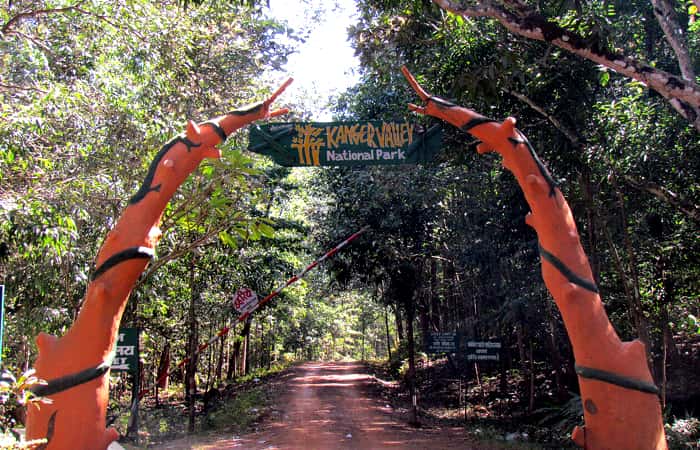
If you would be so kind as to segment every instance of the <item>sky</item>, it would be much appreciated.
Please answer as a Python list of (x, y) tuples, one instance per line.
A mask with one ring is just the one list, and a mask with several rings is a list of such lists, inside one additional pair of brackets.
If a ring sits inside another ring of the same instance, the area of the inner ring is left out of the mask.
[[(356, 83), (359, 78), (355, 70), (359, 64), (347, 36), (347, 28), (354, 23), (357, 12), (354, 0), (269, 0), (269, 14), (281, 21), (286, 21), (289, 27), (302, 32), (307, 38), (305, 42), (295, 44), (298, 51), (289, 58), (284, 79), (290, 75), (295, 81), (285, 92), (284, 98), (301, 99), (311, 120), (324, 121), (331, 121), (331, 114), (327, 107), (330, 98)], [(312, 17), (318, 12), (321, 20), (316, 23)]]

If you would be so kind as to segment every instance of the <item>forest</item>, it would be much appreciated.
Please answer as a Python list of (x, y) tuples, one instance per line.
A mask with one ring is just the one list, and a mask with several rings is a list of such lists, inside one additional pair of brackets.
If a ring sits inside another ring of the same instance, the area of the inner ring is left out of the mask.
[[(204, 394), (248, 385), (303, 361), (363, 361), (383, 378), (396, 380), (406, 405), (413, 399), (413, 421), (431, 422), (440, 407), (454, 410), (467, 430), (517, 423), (542, 431), (536, 439), (559, 447), (583, 415), (572, 346), (560, 313), (542, 279), (538, 237), (524, 220), (530, 208), (517, 182), (495, 154), (478, 155), (478, 140), (460, 129), (442, 123), (442, 147), (432, 162), (390, 166), (284, 167), (249, 149), (245, 128), (228, 137), (218, 160), (206, 160), (179, 189), (163, 213), (157, 254), (134, 284), (120, 326), (140, 329), (139, 386), (150, 391), (140, 413), (143, 430), (161, 402), (179, 405), (167, 428), (183, 423), (182, 433), (202, 431), (208, 423)], [(406, 65), (426, 91), (500, 121), (514, 116), (570, 206), (606, 311), (621, 340), (640, 339), (660, 400), (669, 448), (686, 449), (700, 446), (700, 6), (697, 0), (356, 0), (356, 22), (346, 31), (360, 62), (358, 83), (329, 100), (282, 95), (274, 101), (291, 112), (270, 122), (310, 120), (310, 101), (324, 102), (336, 121), (395, 121), (427, 128), (443, 122), (408, 110), (407, 104), (421, 101), (399, 69)], [(141, 185), (159, 148), (184, 130), (188, 120), (199, 122), (268, 98), (288, 75), (283, 67), (307, 33), (274, 18), (266, 1), (202, 0), (8, 0), (0, 8), (0, 284), (4, 285), (0, 431), (9, 433), (21, 425), (29, 395), (17, 387), (32, 375), (39, 332), (63, 336), (80, 313), (101, 244)], [(426, 351), (430, 334), (455, 332), (469, 340), (501, 342), (499, 361), (475, 364), (463, 352), (437, 354)], [(238, 289), (248, 288), (263, 298), (358, 230), (367, 230), (241, 322), (232, 306)], [(125, 435), (133, 379), (125, 373), (111, 372), (109, 414)], [(311, 28), (333, 12), (330, 7), (307, 19)], [(149, 429), (153, 442), (171, 437)]]

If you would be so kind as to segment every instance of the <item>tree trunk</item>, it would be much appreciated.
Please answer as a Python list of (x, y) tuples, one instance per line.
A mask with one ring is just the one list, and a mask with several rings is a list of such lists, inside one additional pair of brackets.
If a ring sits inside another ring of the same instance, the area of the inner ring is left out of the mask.
[(407, 299), (406, 316), (407, 314), (406, 322), (408, 357), (409, 366), (407, 376), (407, 380), (412, 404), (410, 413), (409, 424), (413, 426), (419, 426), (417, 401), (416, 382), (415, 353), (414, 328), (413, 324), (415, 313), (415, 307), (413, 303), (413, 299)]
[(622, 221), (622, 230), (628, 258), (628, 267), (631, 279), (630, 291), (631, 295), (628, 299), (630, 306), (630, 310), (640, 341), (644, 344), (648, 362), (651, 367), (651, 351), (652, 349), (648, 323), (644, 313), (641, 301), (636, 255), (630, 236), (624, 197), (622, 193), (618, 191), (619, 209)]
[(505, 398), (509, 398), (508, 385), (508, 362), (510, 357), (509, 346), (504, 340), (501, 351), (499, 363), (499, 389), (501, 397)]
[(250, 315), (245, 321), (243, 327), (234, 344), (232, 355), (230, 359), (229, 374), (227, 374), (227, 379), (231, 380), (236, 376), (242, 376), (246, 374), (247, 342), (250, 331), (252, 319)]
[(524, 327), (522, 323), (518, 323), (516, 326), (516, 334), (518, 350), (519, 354), (521, 375), (522, 379), (521, 383), (521, 390), (525, 399), (529, 399), (531, 395), (530, 384), (530, 376), (528, 364), (527, 353), (525, 342), (525, 338)]
[(456, 279), (453, 262), (445, 262), (442, 267), (443, 271), (443, 279), (452, 284), (453, 288), (444, 294), (444, 299), (446, 306), (446, 310), (445, 325), (451, 327), (450, 329), (454, 329), (459, 322), (459, 318), (457, 315), (455, 286)]
[(239, 342), (237, 336), (234, 341), (232, 346), (229, 344), (228, 355), (228, 364), (226, 378), (229, 381), (233, 379), (235, 375), (237, 366), (236, 359), (238, 355), (238, 351), (237, 347), (239, 347), (238, 342)]
[(673, 337), (673, 333), (670, 327), (670, 319), (668, 305), (673, 304), (676, 294), (674, 281), (672, 277), (667, 275), (666, 268), (665, 256), (662, 255), (657, 262), (656, 279), (662, 281), (662, 290), (657, 296), (658, 305), (660, 312), (659, 318), (660, 322), (659, 326), (662, 330), (663, 334), (663, 338), (666, 344), (669, 359), (669, 363), (672, 364), (676, 362), (681, 355), (676, 345)]
[(219, 385), (222, 381), (222, 373), (224, 358), (227, 339), (227, 334), (223, 334), (219, 340), (219, 351), (216, 368), (216, 381)]
[(385, 306), (384, 311), (385, 326), (386, 332), (386, 341), (388, 356), (388, 360), (390, 361), (392, 356), (391, 353), (392, 342), (391, 338), (389, 325), (388, 310), (388, 306)]
[(636, 261), (633, 250), (630, 243), (626, 217), (622, 203), (620, 199), (620, 208), (622, 208), (621, 217), (623, 224), (623, 239), (627, 252), (629, 263), (629, 269), (626, 268), (621, 255), (608, 228), (604, 226), (604, 234), (609, 247), (611, 250), (618, 275), (623, 285), (628, 306), (628, 312), (631, 319), (639, 336), (639, 340), (643, 343), (647, 361), (647, 365), (651, 367), (649, 356), (651, 350), (649, 340), (648, 326), (646, 320), (643, 316), (639, 288), (638, 279), (636, 275), (636, 268), (630, 266)]
[(240, 367), (240, 373), (242, 377), (248, 375), (250, 368), (249, 354), (250, 338), (250, 332), (252, 324), (252, 315), (246, 322), (246, 326), (243, 331), (245, 332), (241, 350)]
[(422, 298), (421, 303), (418, 310), (420, 327), (421, 327), (421, 341), (425, 347), (430, 329), (429, 302), (428, 296), (428, 292), (421, 290), (420, 294)]
[(21, 353), (23, 356), (23, 361), (21, 365), (22, 369), (22, 374), (29, 370), (30, 360), (31, 357), (30, 348), (27, 337), (23, 335), (22, 340), (22, 349)]
[(197, 387), (196, 384), (196, 374), (198, 355), (196, 354), (198, 347), (198, 326), (195, 307), (199, 294), (198, 287), (196, 281), (196, 256), (192, 254), (192, 260), (190, 270), (190, 285), (191, 299), (189, 307), (188, 323), (189, 327), (188, 340), (188, 358), (186, 373), (186, 389), (185, 394), (188, 405), (189, 416), (188, 429), (188, 433), (194, 433), (195, 429), (195, 407)]
[(160, 405), (158, 395), (159, 393), (159, 389), (163, 389), (167, 390), (169, 383), (169, 377), (168, 375), (170, 363), (170, 341), (166, 339), (159, 361), (158, 369), (156, 378), (155, 389), (156, 389), (155, 396), (156, 406)]
[(453, 326), (456, 328), (462, 328), (463, 324), (465, 324), (468, 313), (469, 306), (465, 304), (465, 293), (462, 280), (460, 273), (452, 262), (453, 267), (454, 279), (453, 285), (455, 286), (454, 296), (453, 294), (454, 302), (455, 321)]
[(395, 321), (397, 332), (397, 334), (399, 342), (403, 341), (405, 337), (404, 334), (404, 329), (401, 315), (401, 311), (398, 305), (395, 305)]
[(437, 274), (438, 270), (437, 261), (433, 259), (430, 264), (430, 306), (431, 322), (432, 326), (435, 331), (441, 331), (442, 329), (439, 292), (439, 286)]
[(535, 368), (534, 361), (533, 342), (531, 338), (529, 341), (529, 392), (528, 413), (532, 413), (534, 409), (535, 389)]
[(562, 376), (562, 359), (558, 343), (556, 322), (549, 297), (544, 299), (546, 306), (547, 318), (549, 329), (549, 337), (548, 341), (550, 349), (551, 361), (554, 373), (554, 378), (556, 394), (559, 400), (564, 400), (567, 395)]
[(658, 325), (662, 332), (661, 344), (662, 348), (660, 360), (657, 363), (657, 381), (661, 386), (661, 396), (660, 396), (662, 408), (666, 407), (667, 367), (677, 362), (680, 355), (673, 338), (673, 333), (669, 325), (670, 321), (668, 306), (673, 300), (675, 296), (675, 292), (673, 280), (665, 274), (665, 259), (663, 255), (658, 258), (655, 270), (655, 280), (661, 280), (661, 289), (656, 294), (657, 307), (659, 311), (658, 318)]
[[(214, 355), (213, 348), (209, 345), (206, 350), (206, 360), (207, 364), (206, 371), (206, 380), (204, 390), (205, 393), (208, 392), (213, 384), (212, 380), (213, 368), (214, 363), (213, 362)], [(209, 330), (210, 330), (209, 335), (213, 334), (214, 327), (210, 325)]]
[(364, 315), (362, 315), (361, 318), (361, 361), (365, 362), (365, 343), (366, 325)]
[(580, 180), (581, 189), (583, 194), (586, 214), (588, 248), (588, 252), (590, 259), (591, 268), (594, 280), (598, 283), (600, 279), (600, 266), (597, 248), (597, 230), (595, 216), (596, 218), (595, 196), (592, 184), (590, 178), (590, 171), (585, 165), (582, 169)]
[(268, 371), (271, 368), (273, 352), (273, 336), (275, 336), (275, 332), (274, 334), (272, 327), (271, 323), (269, 331), (267, 338), (268, 345), (267, 346), (267, 367)]

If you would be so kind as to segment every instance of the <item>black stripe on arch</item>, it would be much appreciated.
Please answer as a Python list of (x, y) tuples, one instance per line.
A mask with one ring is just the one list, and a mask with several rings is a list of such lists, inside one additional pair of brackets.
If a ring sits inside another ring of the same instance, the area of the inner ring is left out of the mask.
[(227, 135), (221, 126), (220, 127), (217, 123), (210, 121), (202, 123), (202, 126), (207, 125), (205, 126), (210, 126), (219, 136), (221, 140), (221, 143), (224, 143), (227, 139)]
[(537, 166), (542, 176), (550, 187), (549, 197), (555, 196), (555, 191), (558, 186), (556, 182), (552, 177), (550, 173), (538, 156), (533, 147), (527, 138), (518, 130), (518, 134), (520, 135), (521, 139), (517, 139), (510, 137), (507, 139), (515, 146), (524, 144), (528, 150)]
[(447, 100), (438, 97), (432, 96), (428, 98), (430, 102), (431, 101), (443, 107), (450, 108), (457, 107), (457, 105)]
[(472, 129), (480, 125), (487, 123), (491, 123), (496, 122), (495, 120), (485, 117), (477, 117), (473, 119), (472, 119), (461, 127), (460, 128), (462, 131), (467, 132)]
[(47, 433), (46, 438), (43, 438), (47, 441), (33, 448), (36, 450), (46, 450), (52, 439), (55, 431), (55, 424), (56, 416), (58, 411), (54, 411), (50, 417), (47, 426)]
[(227, 114), (231, 115), (242, 116), (259, 111), (264, 105), (264, 103), (260, 102), (244, 109), (233, 110), (227, 113)]
[(93, 380), (105, 374), (110, 369), (114, 354), (113, 352), (108, 359), (95, 367), (89, 368), (82, 371), (47, 381), (46, 385), (37, 385), (29, 389), (37, 396), (43, 397), (56, 394)]
[(153, 181), (157, 167), (161, 160), (163, 159), (170, 149), (179, 143), (183, 143), (186, 147), (188, 152), (189, 153), (193, 147), (198, 147), (202, 144), (195, 143), (189, 140), (186, 136), (180, 135), (165, 144), (157, 154), (151, 163), (145, 179), (141, 186), (135, 195), (129, 200), (129, 204), (134, 204), (139, 202), (150, 192), (160, 190), (161, 185), (152, 186), (151, 184)]
[(575, 365), (575, 370), (577, 374), (583, 378), (599, 381), (629, 389), (651, 394), (658, 394), (659, 390), (657, 386), (651, 383), (606, 371), (598, 369)]
[(104, 263), (95, 270), (91, 276), (91, 280), (95, 280), (109, 269), (125, 261), (133, 259), (152, 259), (155, 254), (153, 249), (141, 246), (139, 247), (131, 247), (117, 253), (108, 258)]
[(562, 261), (539, 245), (539, 252), (543, 259), (544, 259), (554, 266), (568, 281), (589, 291), (597, 294), (599, 292), (595, 283), (580, 277), (564, 264)]

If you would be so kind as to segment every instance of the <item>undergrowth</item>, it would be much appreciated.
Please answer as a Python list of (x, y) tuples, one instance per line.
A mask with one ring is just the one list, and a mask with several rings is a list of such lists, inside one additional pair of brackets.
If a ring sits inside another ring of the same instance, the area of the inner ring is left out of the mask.
[[(241, 434), (251, 429), (253, 425), (269, 412), (272, 393), (270, 389), (274, 379), (290, 366), (277, 363), (269, 368), (258, 369), (245, 376), (239, 377), (225, 385), (197, 395), (195, 405), (196, 413), (195, 430), (194, 434), (205, 433), (213, 431), (223, 431)], [(138, 448), (146, 448), (152, 445), (181, 438), (188, 435), (188, 408), (180, 385), (176, 385), (167, 391), (160, 394), (161, 401), (157, 406), (152, 398), (143, 402), (139, 414), (140, 419)], [(126, 429), (129, 414), (122, 414), (114, 425), (122, 434)], [(121, 438), (121, 442), (134, 443), (133, 437)]]

